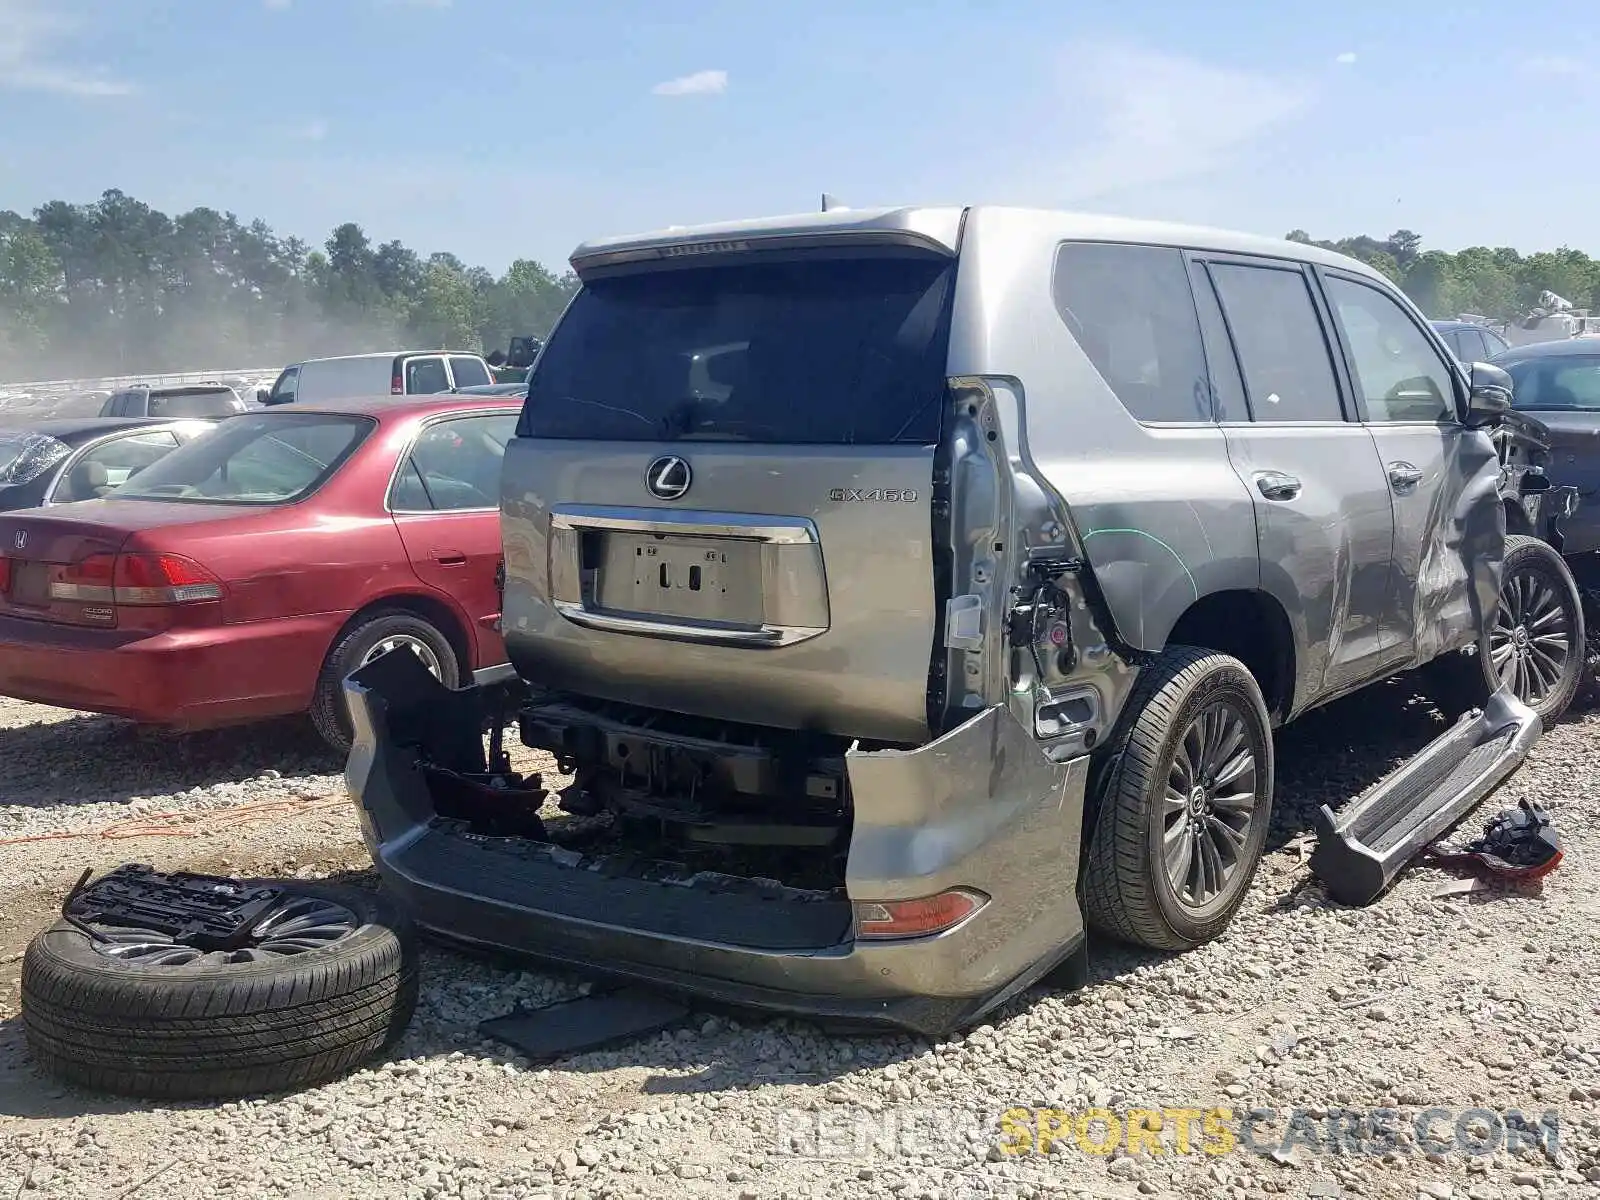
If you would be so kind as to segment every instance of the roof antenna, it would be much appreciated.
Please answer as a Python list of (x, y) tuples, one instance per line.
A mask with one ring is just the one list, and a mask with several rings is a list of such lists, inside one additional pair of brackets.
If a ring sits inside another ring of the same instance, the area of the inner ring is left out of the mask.
[(841, 211), (848, 211), (847, 206), (840, 204), (837, 198), (827, 193), (823, 193), (821, 199), (821, 211), (826, 212), (838, 210)]

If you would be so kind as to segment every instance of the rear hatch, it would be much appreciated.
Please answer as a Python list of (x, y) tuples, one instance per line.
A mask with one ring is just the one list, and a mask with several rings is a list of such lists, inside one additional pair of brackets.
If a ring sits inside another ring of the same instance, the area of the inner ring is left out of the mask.
[(928, 678), (938, 612), (933, 559), (933, 477), (943, 404), (949, 315), (956, 259), (942, 250), (878, 247), (678, 257), (587, 281), (539, 356), (518, 433), (507, 450), (503, 498), (507, 578), (505, 621), (510, 657), (522, 675), (545, 686), (711, 718), (898, 742), (922, 741), (928, 733)]

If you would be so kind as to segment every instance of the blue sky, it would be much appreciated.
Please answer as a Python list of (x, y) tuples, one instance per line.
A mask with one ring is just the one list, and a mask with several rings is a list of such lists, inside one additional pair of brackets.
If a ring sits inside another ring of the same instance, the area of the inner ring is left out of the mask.
[(825, 189), (848, 203), (989, 202), (1032, 204), (1195, 221), (1278, 235), (1299, 226), (1322, 238), (1414, 228), (1429, 246), (1512, 245), (1526, 251), (1569, 244), (1600, 255), (1600, 25), (1593, 4), (1476, 5), (1363, 0), (1317, 5), (1139, 0), (1089, 6), (1064, 0), (812, 0), (804, 5), (758, 0), (259, 0), (0, 0), (0, 207), (25, 211), (52, 197), (88, 201), (114, 186), (170, 212), (207, 204), (319, 243), (339, 220), (359, 221), (375, 241), (398, 237), (421, 251), (446, 250), (495, 269), (524, 256), (558, 267), (583, 238), (702, 221), (813, 209)]

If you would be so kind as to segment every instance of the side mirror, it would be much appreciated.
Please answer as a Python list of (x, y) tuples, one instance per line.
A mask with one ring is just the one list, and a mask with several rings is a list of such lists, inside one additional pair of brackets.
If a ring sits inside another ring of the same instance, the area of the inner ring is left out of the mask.
[(1469, 371), (1469, 387), (1464, 424), (1470, 428), (1481, 428), (1495, 423), (1512, 408), (1514, 385), (1508, 373), (1497, 367), (1480, 362), (1471, 364)]
[(255, 393), (255, 397), (258, 404), (267, 405), (271, 402), (271, 396), (270, 389), (266, 388), (258, 387)]

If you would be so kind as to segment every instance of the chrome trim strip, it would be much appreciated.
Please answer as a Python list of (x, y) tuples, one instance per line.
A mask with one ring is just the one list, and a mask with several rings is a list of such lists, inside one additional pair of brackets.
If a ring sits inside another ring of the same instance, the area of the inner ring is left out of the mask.
[(587, 609), (580, 603), (556, 600), (552, 604), (560, 615), (576, 624), (601, 631), (651, 636), (663, 639), (713, 644), (765, 647), (787, 646), (823, 634), (826, 629), (810, 627), (788, 627), (765, 624), (759, 627), (723, 627), (611, 615)]
[(690, 510), (664, 510), (574, 505), (551, 510), (551, 529), (577, 532), (591, 530), (747, 539), (776, 544), (819, 544), (819, 539), (813, 523), (807, 518), (780, 518), (762, 515), (729, 514)]

